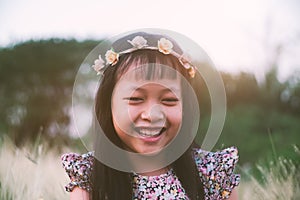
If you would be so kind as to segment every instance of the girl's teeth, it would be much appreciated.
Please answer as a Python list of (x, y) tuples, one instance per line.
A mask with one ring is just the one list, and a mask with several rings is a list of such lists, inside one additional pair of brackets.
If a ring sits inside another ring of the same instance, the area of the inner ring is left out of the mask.
[(140, 128), (139, 132), (141, 135), (146, 136), (155, 136), (160, 134), (162, 129), (156, 130), (141, 129)]

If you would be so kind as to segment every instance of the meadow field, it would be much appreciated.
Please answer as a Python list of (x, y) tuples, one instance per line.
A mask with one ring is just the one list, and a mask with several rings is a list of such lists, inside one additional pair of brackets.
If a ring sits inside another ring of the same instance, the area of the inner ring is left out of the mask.
[[(8, 140), (4, 140), (1, 144), (0, 155), (1, 164), (0, 165), (0, 200), (65, 200), (69, 199), (69, 194), (64, 191), (64, 185), (68, 183), (69, 179), (62, 167), (60, 160), (60, 152), (53, 150), (49, 150), (42, 144), (30, 146), (25, 146), (22, 148), (16, 148), (13, 143)], [(300, 199), (300, 175), (299, 171), (292, 161), (284, 158), (280, 158), (275, 162), (270, 164), (271, 167), (257, 166), (258, 170), (264, 175), (257, 177), (253, 176), (249, 171), (238, 165), (238, 171), (241, 171), (242, 181), (238, 187), (239, 199), (246, 200), (294, 200)], [(295, 147), (295, 152), (300, 156), (299, 148)], [(62, 151), (69, 152), (73, 150), (66, 148)]]

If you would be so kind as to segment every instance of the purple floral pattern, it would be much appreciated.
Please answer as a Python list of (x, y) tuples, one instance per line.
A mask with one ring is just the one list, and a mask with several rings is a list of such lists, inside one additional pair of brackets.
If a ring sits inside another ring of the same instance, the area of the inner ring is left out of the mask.
[(153, 199), (157, 200), (166, 199), (188, 199), (182, 186), (173, 169), (170, 169), (167, 173), (156, 176), (145, 176), (139, 175), (135, 173), (133, 175), (133, 188), (134, 200), (147, 199)]
[(240, 176), (233, 173), (234, 168), (238, 160), (238, 152), (235, 147), (231, 147), (214, 153), (205, 151), (200, 149), (195, 149), (194, 154), (195, 159), (197, 167), (199, 171), (200, 176), (204, 186), (205, 195), (205, 199), (213, 200), (218, 199), (227, 199), (230, 195), (234, 187), (238, 185), (240, 181)]
[[(230, 195), (234, 187), (238, 185), (240, 181), (240, 176), (233, 173), (234, 168), (238, 160), (238, 151), (234, 146), (214, 153), (198, 149), (193, 150), (196, 165), (198, 169), (201, 180), (203, 182), (205, 198), (207, 200), (218, 200), (227, 199)], [(188, 199), (184, 189), (181, 184), (173, 169), (171, 169), (167, 172), (157, 176), (144, 176), (134, 173), (132, 174), (134, 199)], [(72, 182), (65, 186), (67, 192), (72, 191), (75, 186), (91, 191), (91, 185), (89, 181), (93, 162), (93, 153), (91, 152), (81, 155), (71, 153), (62, 155), (62, 163)]]
[(77, 186), (88, 191), (91, 191), (90, 174), (91, 176), (92, 167), (94, 158), (93, 156), (93, 152), (88, 152), (88, 153), (80, 155), (75, 153), (68, 153), (61, 156), (62, 164), (70, 179), (70, 183), (65, 186), (65, 191), (70, 192)]

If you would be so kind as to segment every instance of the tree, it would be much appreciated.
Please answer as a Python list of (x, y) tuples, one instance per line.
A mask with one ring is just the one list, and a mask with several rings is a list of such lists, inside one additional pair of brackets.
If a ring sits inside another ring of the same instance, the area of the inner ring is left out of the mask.
[(2, 134), (7, 134), (13, 138), (18, 146), (27, 140), (33, 140), (40, 134), (45, 137), (51, 137), (67, 135), (67, 132), (70, 119), (69, 109), (71, 104), (71, 100), (72, 88), (77, 70), (84, 58), (93, 47), (98, 43), (94, 41), (87, 41), (80, 43), (74, 40), (68, 40), (52, 39), (47, 41), (30, 41), (11, 48), (1, 49), (0, 54), (0, 91), (1, 97), (0, 130)]

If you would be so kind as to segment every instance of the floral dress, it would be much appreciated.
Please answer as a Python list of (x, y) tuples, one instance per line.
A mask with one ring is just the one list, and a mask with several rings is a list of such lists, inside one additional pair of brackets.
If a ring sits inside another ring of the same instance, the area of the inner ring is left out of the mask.
[[(206, 200), (218, 200), (227, 199), (230, 195), (234, 187), (238, 185), (240, 181), (240, 175), (232, 173), (238, 160), (238, 151), (234, 146), (221, 151), (215, 152), (210, 152), (199, 149), (194, 149), (194, 159), (199, 172), (200, 177), (203, 184), (205, 197)], [(168, 172), (157, 176), (144, 176), (134, 173), (132, 174), (134, 199), (188, 199), (184, 189), (181, 184), (172, 167)], [(91, 173), (94, 156), (92, 152), (81, 155), (73, 153), (64, 154), (62, 157), (62, 162), (63, 166), (72, 181), (69, 184), (65, 186), (66, 191), (70, 192), (77, 186), (88, 191), (91, 191), (91, 185), (89, 178)]]

